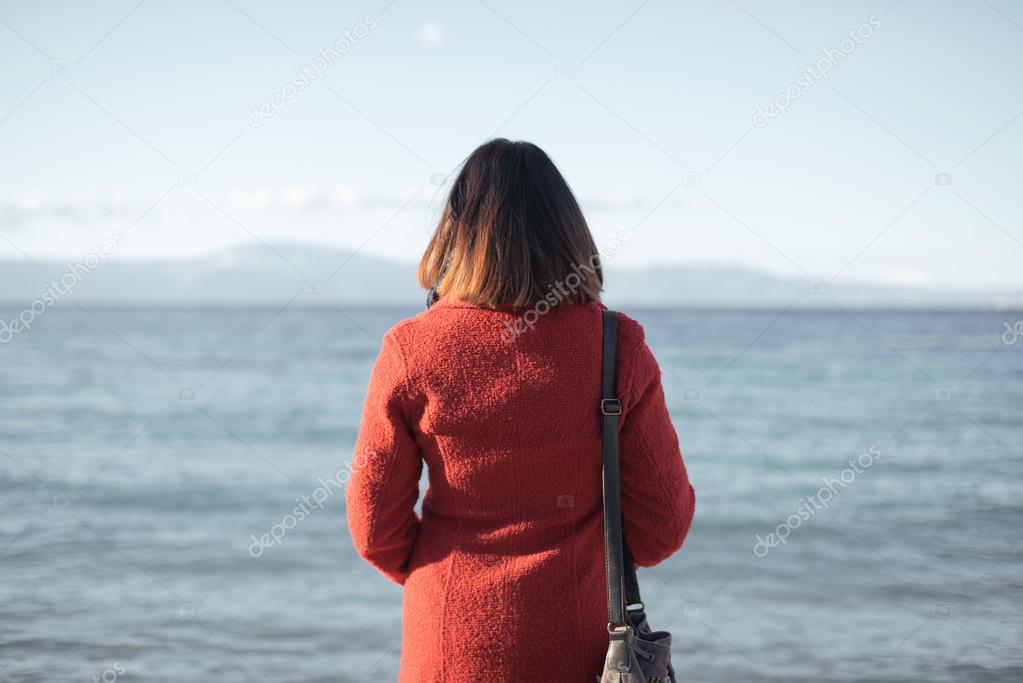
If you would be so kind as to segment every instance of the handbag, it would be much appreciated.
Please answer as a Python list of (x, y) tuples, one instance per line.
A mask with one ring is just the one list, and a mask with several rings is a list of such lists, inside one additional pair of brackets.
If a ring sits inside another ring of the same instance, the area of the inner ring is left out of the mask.
[(653, 631), (649, 626), (641, 597), (633, 559), (623, 536), (622, 528), (619, 465), (619, 420), (623, 407), (617, 396), (617, 361), (618, 319), (616, 311), (604, 310), (603, 317), (601, 412), (604, 533), (607, 589), (609, 646), (599, 683), (677, 683), (670, 656), (671, 634), (666, 631)]

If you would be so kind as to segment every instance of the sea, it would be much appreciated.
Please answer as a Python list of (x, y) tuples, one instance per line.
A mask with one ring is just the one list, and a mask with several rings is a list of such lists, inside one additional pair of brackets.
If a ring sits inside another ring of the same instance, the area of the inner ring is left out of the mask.
[[(63, 302), (34, 316), (30, 327), (0, 338), (0, 681), (296, 682), (395, 681), (400, 655), (401, 591), (358, 559), (345, 528), (344, 495), (368, 374), (385, 330), (416, 310), (351, 306), (116, 307)], [(837, 307), (768, 310), (628, 309), (643, 325), (661, 367), (666, 396), (697, 495), (696, 519), (684, 549), (660, 565), (639, 572), (650, 621), (674, 635), (674, 661), (681, 682), (1023, 682), (1023, 311), (848, 310)], [(21, 311), (0, 306), (0, 320), (9, 321)], [(471, 625), (473, 613), (451, 616)]]

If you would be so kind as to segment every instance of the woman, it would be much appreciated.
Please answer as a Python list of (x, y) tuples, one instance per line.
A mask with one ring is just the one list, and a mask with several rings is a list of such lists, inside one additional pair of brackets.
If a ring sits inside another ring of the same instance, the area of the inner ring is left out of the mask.
[[(371, 377), (356, 449), (356, 467), (346, 495), (350, 530), (358, 553), (392, 580), (405, 586), (400, 681), (406, 683), (502, 681), (520, 683), (587, 682), (599, 677), (608, 640), (602, 510), (599, 411), (603, 276), (595, 243), (571, 190), (546, 154), (533, 144), (499, 139), (483, 144), (466, 160), (418, 269), (419, 283), (431, 291), (429, 310), (396, 325), (385, 337)], [(637, 566), (656, 565), (681, 547), (693, 517), (694, 499), (664, 399), (659, 370), (637, 321), (619, 314), (619, 397), (622, 402), (620, 468), (624, 533)], [(430, 474), (420, 517), (414, 510), (423, 463)]]

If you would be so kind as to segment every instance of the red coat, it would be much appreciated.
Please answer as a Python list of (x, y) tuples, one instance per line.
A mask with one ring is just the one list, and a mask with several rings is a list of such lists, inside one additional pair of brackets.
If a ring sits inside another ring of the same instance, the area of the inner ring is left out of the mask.
[[(400, 682), (409, 683), (501, 681), (519, 683), (592, 683), (600, 673), (608, 638), (603, 546), (599, 414), (602, 304), (562, 305), (530, 320), (534, 325), (513, 336), (509, 327), (519, 316), (442, 300), (424, 313), (396, 325), (385, 337), (368, 389), (351, 480), (346, 492), (349, 527), (356, 548), (367, 561), (405, 588)], [(620, 314), (619, 395), (622, 402), (621, 472), (624, 533), (639, 567), (659, 563), (681, 547), (694, 514), (694, 498), (666, 406), (657, 364), (645, 342), (642, 326)], [(420, 516), (414, 510), (424, 461), (430, 477)]]

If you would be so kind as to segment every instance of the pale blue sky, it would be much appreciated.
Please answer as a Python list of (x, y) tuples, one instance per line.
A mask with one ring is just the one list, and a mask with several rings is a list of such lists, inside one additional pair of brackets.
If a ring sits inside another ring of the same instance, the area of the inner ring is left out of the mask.
[[(433, 225), (443, 187), (433, 183), (492, 133), (531, 140), (546, 148), (578, 193), (600, 243), (625, 229), (633, 239), (615, 259), (627, 267), (659, 263), (729, 263), (787, 276), (977, 288), (1023, 287), (1023, 171), (1023, 6), (1004, 0), (847, 2), (525, 2), (313, 2), (132, 0), (106, 3), (40, 2), (0, 5), (0, 258), (77, 258), (116, 229), (129, 235), (115, 259), (199, 256), (259, 241), (337, 245), (406, 261), (415, 260)], [(296, 71), (366, 17), (375, 27), (271, 119), (251, 127), (250, 106), (277, 94)], [(803, 68), (873, 17), (880, 26), (791, 102), (787, 114), (755, 127), (752, 114), (796, 82)], [(950, 173), (951, 185), (935, 185), (938, 173)]]

